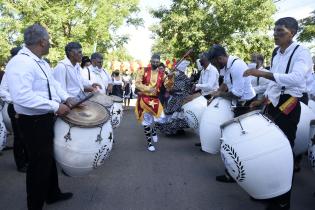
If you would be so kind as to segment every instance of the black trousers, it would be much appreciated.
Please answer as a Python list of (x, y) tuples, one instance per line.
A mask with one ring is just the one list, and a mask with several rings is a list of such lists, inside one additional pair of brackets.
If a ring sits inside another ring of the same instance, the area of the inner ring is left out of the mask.
[(53, 129), (54, 123), (54, 114), (46, 114), (44, 115), (31, 116), (23, 115), (19, 115), (18, 119), (18, 123), (28, 156), (28, 165), (26, 177), (27, 203), (29, 210), (38, 210), (42, 209), (45, 200), (55, 197), (60, 191), (58, 184), (58, 178), (56, 164), (53, 155), (53, 143), (54, 133)]
[[(281, 95), (279, 102), (277, 107), (274, 107), (271, 103), (267, 106), (265, 110), (265, 114), (266, 114), (274, 120), (275, 124), (282, 130), (287, 137), (290, 143), (292, 149), (294, 146), (294, 141), (296, 137), (297, 126), (299, 122), (300, 119), (301, 109), (300, 103), (297, 103), (296, 107), (287, 115), (284, 114), (280, 111), (279, 106), (281, 106), (285, 101), (291, 97), (290, 95)], [(281, 204), (288, 204), (290, 207), (291, 190), (291, 188), (288, 192), (274, 198), (270, 201), (278, 205)]]
[(20, 135), (20, 132), (17, 124), (17, 120), (15, 116), (16, 114), (15, 110), (14, 109), (13, 104), (9, 104), (8, 107), (8, 114), (11, 120), (12, 127), (13, 131), (13, 135), (14, 139), (13, 144), (13, 150), (14, 158), (17, 168), (19, 169), (25, 166), (27, 162), (27, 156), (25, 146), (23, 141)]

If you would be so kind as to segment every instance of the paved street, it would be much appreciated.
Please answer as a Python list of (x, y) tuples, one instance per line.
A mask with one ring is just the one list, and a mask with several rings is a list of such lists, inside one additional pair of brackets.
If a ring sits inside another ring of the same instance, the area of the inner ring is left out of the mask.
[[(104, 165), (87, 176), (80, 178), (70, 178), (59, 174), (60, 187), (64, 191), (70, 191), (74, 193), (73, 199), (44, 207), (49, 210), (67, 210), (72, 209), (79, 210), (138, 210), (173, 209), (232, 210), (264, 210), (264, 204), (251, 201), (246, 193), (236, 184), (223, 184), (215, 181), (215, 176), (221, 174), (225, 169), (219, 156), (212, 156), (201, 152), (193, 145), (198, 141), (198, 137), (189, 130), (185, 136), (173, 138), (161, 135), (156, 147), (157, 151), (153, 153), (147, 151), (142, 127), (136, 121), (133, 111), (126, 111), (121, 126), (115, 130), (115, 144), (111, 156)], [(14, 164), (12, 151), (5, 151), (0, 158), (0, 210), (15, 210), (26, 209), (25, 175), (17, 172)], [(296, 175), (292, 197), (292, 210), (315, 210), (315, 199), (312, 195), (315, 190), (315, 175), (308, 166), (305, 157), (302, 171)]]

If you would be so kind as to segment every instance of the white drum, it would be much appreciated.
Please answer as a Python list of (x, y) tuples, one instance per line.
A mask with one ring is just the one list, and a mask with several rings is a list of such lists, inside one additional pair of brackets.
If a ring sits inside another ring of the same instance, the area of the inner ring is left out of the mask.
[(184, 111), (185, 118), (190, 128), (193, 128), (198, 135), (199, 135), (199, 129), (200, 125), (201, 117), (205, 110), (207, 106), (207, 102), (206, 98), (199, 93), (195, 94), (194, 94), (186, 98), (183, 106), (182, 107)]
[(315, 112), (314, 112), (307, 106), (304, 103), (300, 102), (301, 108), (301, 110), (300, 121), (299, 121), (297, 129), (295, 142), (293, 150), (295, 155), (299, 155), (304, 153), (307, 152), (309, 143), (310, 123), (311, 120), (315, 119)]
[(56, 119), (54, 130), (55, 133), (54, 144), (55, 159), (66, 173), (71, 176), (82, 176), (97, 168), (104, 163), (105, 160), (109, 155), (112, 148), (113, 140), (113, 132), (110, 120), (109, 112), (102, 106), (93, 102), (87, 101), (85, 108), (75, 108), (65, 117)]
[(312, 120), (310, 123), (310, 129), (309, 140), (310, 140), (309, 142), (308, 155), (311, 167), (314, 173), (315, 171), (315, 120)]
[(205, 110), (201, 118), (200, 127), (200, 133), (201, 149), (206, 152), (213, 154), (217, 154), (220, 149), (220, 142), (221, 132), (220, 125), (225, 122), (233, 119), (234, 115), (233, 111), (231, 109), (231, 101), (220, 97), (214, 99)]
[[(1, 118), (0, 120), (0, 151), (6, 146), (7, 142), (7, 133), (6, 128)], [(0, 113), (1, 117), (2, 119), (2, 113)]]
[(3, 121), (8, 132), (11, 133), (12, 133), (13, 129), (12, 128), (11, 120), (8, 114), (8, 105), (9, 105), (6, 101), (3, 107), (2, 112)]
[(113, 104), (111, 108), (111, 119), (112, 127), (115, 128), (119, 127), (122, 119), (123, 113), (123, 107), (122, 102), (123, 104), (123, 98), (116, 96), (112, 95), (114, 96), (111, 96), (114, 103)]
[(309, 106), (314, 113), (315, 113), (315, 101), (311, 99), (308, 101), (308, 108)]
[(221, 156), (228, 171), (241, 187), (251, 196), (257, 199), (269, 199), (283, 194), (287, 192), (291, 189), (291, 185), (293, 173), (293, 156), (289, 141), (278, 126), (257, 111), (254, 111), (240, 116), (232, 120), (221, 125), (222, 133)]

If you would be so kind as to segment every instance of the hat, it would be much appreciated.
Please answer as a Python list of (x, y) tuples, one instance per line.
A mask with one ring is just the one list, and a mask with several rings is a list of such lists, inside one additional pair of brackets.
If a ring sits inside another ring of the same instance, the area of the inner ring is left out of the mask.
[(190, 63), (190, 61), (184, 60), (181, 62), (180, 63), (180, 64), (176, 66), (176, 69), (180, 71), (185, 72), (186, 71), (188, 66)]

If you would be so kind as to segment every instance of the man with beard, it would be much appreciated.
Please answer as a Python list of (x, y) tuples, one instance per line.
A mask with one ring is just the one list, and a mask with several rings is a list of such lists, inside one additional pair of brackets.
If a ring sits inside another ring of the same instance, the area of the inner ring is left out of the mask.
[(141, 69), (138, 71), (136, 79), (136, 87), (138, 90), (138, 96), (136, 105), (135, 110), (136, 117), (139, 122), (144, 126), (144, 131), (147, 141), (148, 150), (152, 152), (156, 150), (154, 146), (153, 147), (152, 140), (157, 143), (158, 139), (154, 122), (161, 122), (164, 117), (163, 107), (158, 97), (159, 95), (160, 89), (163, 83), (167, 89), (174, 83), (174, 74), (170, 72), (165, 80), (165, 72), (160, 70), (159, 71), (160, 57), (158, 54), (153, 54), (150, 61), (151, 66)]

